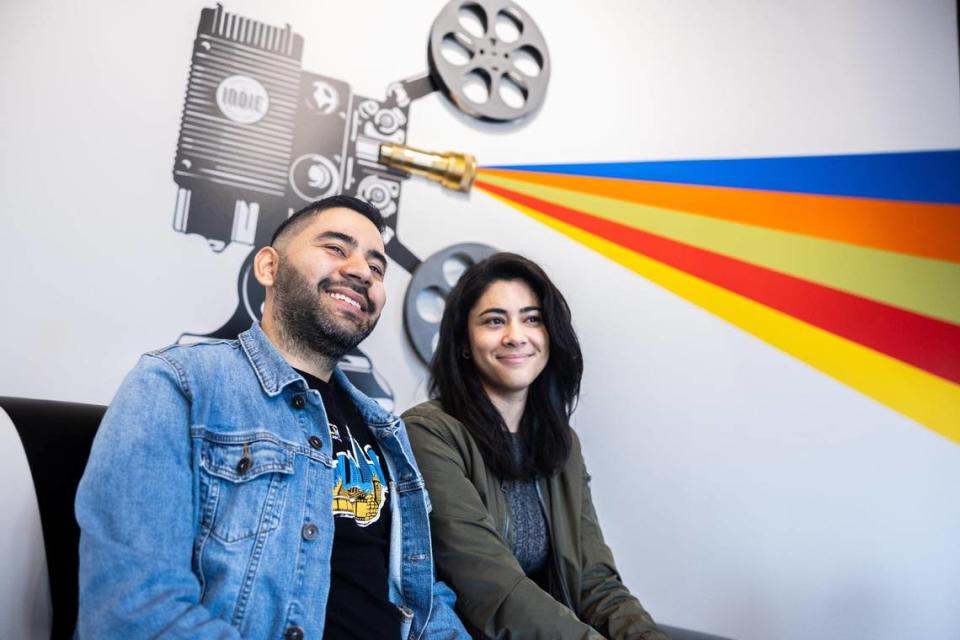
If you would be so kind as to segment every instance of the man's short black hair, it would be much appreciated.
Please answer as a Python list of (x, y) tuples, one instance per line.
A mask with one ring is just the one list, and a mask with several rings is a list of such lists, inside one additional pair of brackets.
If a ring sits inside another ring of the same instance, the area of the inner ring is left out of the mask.
[(345, 208), (353, 210), (362, 215), (372, 222), (382, 235), (386, 225), (383, 216), (375, 206), (361, 199), (347, 195), (333, 195), (311, 203), (288, 217), (274, 232), (271, 238), (270, 245), (275, 246), (279, 238), (292, 232), (315, 215), (332, 208)]

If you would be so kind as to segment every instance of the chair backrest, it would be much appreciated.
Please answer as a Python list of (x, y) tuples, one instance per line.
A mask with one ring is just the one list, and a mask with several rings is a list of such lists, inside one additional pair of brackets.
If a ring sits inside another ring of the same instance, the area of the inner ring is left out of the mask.
[(28, 464), (38, 507), (42, 534), (40, 542), (45, 550), (50, 596), (52, 604), (52, 627), (49, 637), (54, 640), (71, 638), (76, 623), (77, 609), (79, 529), (75, 519), (73, 505), (78, 484), (85, 468), (94, 436), (105, 411), (104, 406), (31, 399), (0, 397), (0, 408), (16, 429)]

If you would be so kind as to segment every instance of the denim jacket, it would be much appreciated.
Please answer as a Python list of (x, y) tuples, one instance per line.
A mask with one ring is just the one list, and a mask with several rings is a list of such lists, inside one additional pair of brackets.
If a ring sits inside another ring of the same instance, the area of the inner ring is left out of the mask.
[[(76, 638), (292, 639), (321, 639), (330, 580), (330, 559), (334, 528), (332, 509), (333, 466), (331, 439), (321, 398), (284, 360), (257, 324), (236, 340), (170, 347), (145, 355), (123, 383), (101, 424), (76, 498), (76, 514), (81, 528), (79, 614)], [(453, 611), (454, 593), (434, 576), (428, 519), (429, 501), (402, 421), (356, 390), (339, 369), (332, 375), (347, 391), (378, 442), (390, 471), (391, 519), (389, 598), (397, 606), (402, 639), (469, 638)]]

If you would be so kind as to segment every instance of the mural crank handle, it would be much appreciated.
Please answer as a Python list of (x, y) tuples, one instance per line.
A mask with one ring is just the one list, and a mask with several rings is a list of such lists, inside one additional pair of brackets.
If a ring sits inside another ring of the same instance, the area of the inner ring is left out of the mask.
[(419, 75), (395, 82), (389, 85), (387, 89), (387, 95), (395, 100), (398, 106), (405, 107), (411, 102), (427, 95), (439, 89), (432, 75), (428, 72)]

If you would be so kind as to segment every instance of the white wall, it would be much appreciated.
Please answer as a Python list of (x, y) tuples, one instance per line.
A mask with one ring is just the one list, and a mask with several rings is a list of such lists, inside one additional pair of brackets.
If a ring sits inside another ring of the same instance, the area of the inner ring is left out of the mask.
[[(587, 369), (577, 423), (594, 475), (594, 496), (625, 579), (658, 620), (749, 640), (819, 638), (960, 638), (960, 499), (960, 447), (479, 192), (464, 198), (412, 179), (404, 185), (398, 233), (421, 258), (462, 241), (477, 241), (527, 254), (544, 265), (569, 297), (585, 351)], [(212, 331), (234, 311), (236, 272), (248, 248), (234, 245), (215, 255), (201, 238), (173, 232), (174, 188), (171, 171), (196, 24), (205, 2), (144, 3), (5, 0), (0, 6), (0, 191), (4, 202), (0, 240), (7, 273), (0, 283), (0, 394), (106, 403), (140, 352), (174, 341), (182, 331)], [(407, 140), (420, 147), (470, 151), (486, 164), (767, 156), (957, 148), (960, 144), (960, 107), (956, 7), (947, 0), (595, 2), (522, 1), (548, 39), (554, 70), (546, 102), (536, 117), (513, 128), (476, 123), (435, 94), (413, 104)], [(290, 23), (305, 39), (304, 68), (347, 80), (361, 94), (381, 96), (388, 83), (426, 70), (426, 37), (441, 2), (359, 3), (238, 0), (225, 9), (272, 24)], [(395, 265), (387, 279), (391, 303), (366, 347), (403, 408), (424, 397), (424, 371), (402, 335), (401, 301), (410, 276)]]

